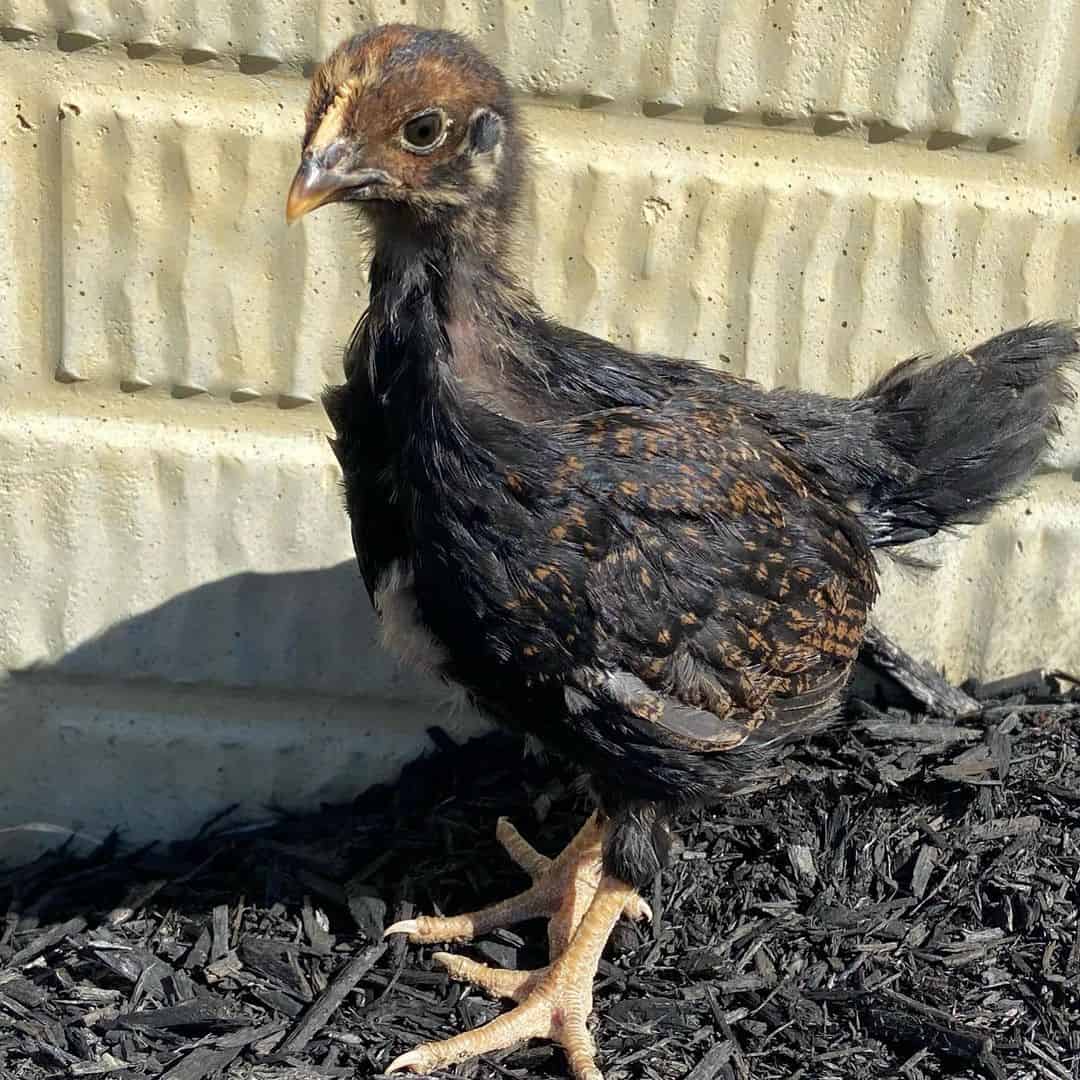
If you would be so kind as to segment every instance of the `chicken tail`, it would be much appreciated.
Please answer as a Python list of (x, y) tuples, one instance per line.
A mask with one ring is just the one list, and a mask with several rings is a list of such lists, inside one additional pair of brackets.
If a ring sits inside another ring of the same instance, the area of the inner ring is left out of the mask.
[(912, 542), (953, 526), (980, 522), (994, 506), (1014, 493), (1031, 477), (1054, 433), (1060, 432), (1059, 410), (1077, 396), (1067, 376), (1078, 360), (1080, 328), (1061, 323), (1051, 322), (1023, 326), (996, 336), (968, 351), (937, 359), (915, 356), (892, 369), (862, 394), (855, 408), (869, 411), (875, 440), (893, 460), (862, 492), (860, 510), (874, 546), (891, 546)]

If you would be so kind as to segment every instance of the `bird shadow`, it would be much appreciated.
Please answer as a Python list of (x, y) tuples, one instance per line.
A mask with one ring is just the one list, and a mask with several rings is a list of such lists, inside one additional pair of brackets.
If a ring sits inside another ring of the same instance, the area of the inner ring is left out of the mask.
[[(190, 837), (206, 819), (232, 807), (231, 825), (270, 821), (279, 811), (313, 810), (326, 803), (346, 801), (394, 775), (427, 745), (426, 728), (444, 718), (445, 686), (402, 669), (378, 644), (375, 616), (353, 560), (323, 568), (276, 573), (240, 573), (187, 590), (146, 611), (116, 623), (52, 661), (9, 672), (0, 685), (0, 716), (4, 716), (7, 750), (0, 765), (0, 866), (15, 866), (64, 841), (76, 851), (91, 851), (118, 828), (121, 848)], [(451, 731), (482, 727), (475, 715), (451, 716)]]
[(17, 672), (15, 676), (48, 674), (61, 678), (113, 679), (125, 683), (142, 680), (213, 687), (246, 687), (349, 696), (360, 695), (370, 689), (372, 666), (384, 668), (383, 658), (370, 655), (376, 646), (374, 613), (354, 563), (350, 560), (327, 568), (277, 573), (243, 572), (189, 589), (142, 613), (120, 621), (54, 661)]

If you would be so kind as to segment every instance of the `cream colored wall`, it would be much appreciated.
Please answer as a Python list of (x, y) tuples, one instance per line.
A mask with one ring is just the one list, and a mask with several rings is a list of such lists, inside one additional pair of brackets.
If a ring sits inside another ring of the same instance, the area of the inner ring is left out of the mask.
[[(57, 3), (52, 0), (0, 0), (0, 663), (12, 674), (0, 686), (0, 826), (43, 821), (94, 836), (119, 823), (130, 840), (187, 832), (230, 801), (248, 818), (270, 803), (307, 807), (389, 776), (424, 743), (438, 690), (396, 670), (374, 647), (368, 604), (356, 578), (317, 392), (337, 375), (341, 345), (364, 301), (363, 259), (341, 211), (326, 211), (287, 231), (281, 208), (298, 147), (306, 68), (345, 35), (385, 18), (410, 19), (472, 32), (515, 79), (536, 149), (523, 268), (548, 308), (571, 323), (631, 345), (693, 356), (763, 380), (848, 394), (909, 351), (960, 345), (1033, 317), (1077, 317), (1080, 291), (1080, 3), (1069, 0), (840, 0), (460, 3), (239, 0)], [(959, 676), (999, 674), (1041, 664), (1080, 668), (1080, 417), (1070, 415), (1066, 439), (1030, 493), (964, 542), (936, 546), (942, 569), (912, 581), (890, 569), (882, 617), (912, 649)], [(0, 832), (0, 859), (32, 849), (43, 833)], [(442, 720), (463, 733), (476, 719)]]

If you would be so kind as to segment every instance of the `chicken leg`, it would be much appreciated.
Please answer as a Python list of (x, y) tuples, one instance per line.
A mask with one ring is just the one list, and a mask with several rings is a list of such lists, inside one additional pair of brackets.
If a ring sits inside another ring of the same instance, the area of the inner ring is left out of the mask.
[(426, 1072), (538, 1037), (558, 1041), (566, 1052), (576, 1080), (601, 1080), (586, 1022), (592, 1007), (592, 983), (605, 943), (621, 914), (636, 919), (652, 917), (650, 908), (628, 885), (602, 872), (603, 828), (594, 814), (561, 854), (553, 860), (537, 853), (504, 818), (498, 823), (497, 838), (512, 859), (534, 879), (531, 887), (521, 894), (474, 913), (446, 918), (422, 917), (393, 924), (385, 934), (406, 933), (416, 942), (464, 941), (489, 930), (540, 916), (548, 916), (549, 966), (533, 971), (499, 970), (458, 955), (437, 952), (433, 958), (455, 978), (472, 983), (489, 993), (519, 1002), (518, 1006), (485, 1026), (441, 1042), (423, 1044), (393, 1061), (386, 1072), (408, 1070)]

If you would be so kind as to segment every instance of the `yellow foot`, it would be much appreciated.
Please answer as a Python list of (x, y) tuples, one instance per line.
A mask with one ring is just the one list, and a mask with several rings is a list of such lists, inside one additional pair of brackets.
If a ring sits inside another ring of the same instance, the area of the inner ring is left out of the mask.
[[(400, 933), (408, 934), (411, 942), (425, 944), (467, 941), (497, 928), (504, 928), (532, 918), (548, 917), (549, 955), (553, 960), (565, 949), (593, 898), (601, 878), (603, 831), (595, 812), (561, 854), (553, 860), (537, 852), (505, 817), (499, 820), (496, 831), (497, 840), (515, 863), (533, 878), (532, 886), (520, 894), (475, 912), (449, 917), (424, 916), (395, 923), (386, 930), (384, 936)], [(653, 916), (649, 905), (635, 893), (630, 892), (621, 914), (633, 920), (649, 919)]]
[(587, 1022), (593, 1002), (593, 981), (603, 948), (618, 918), (628, 910), (640, 910), (631, 905), (636, 896), (629, 886), (609, 876), (602, 876), (592, 887), (590, 901), (564, 950), (545, 970), (520, 972), (493, 969), (462, 957), (440, 953), (434, 957), (456, 978), (469, 981), (491, 993), (521, 1002), (517, 1007), (484, 1026), (440, 1042), (423, 1044), (393, 1060), (386, 1073), (408, 1070), (425, 1073), (483, 1054), (506, 1049), (532, 1038), (547, 1038), (564, 1047), (574, 1080), (602, 1080)]

